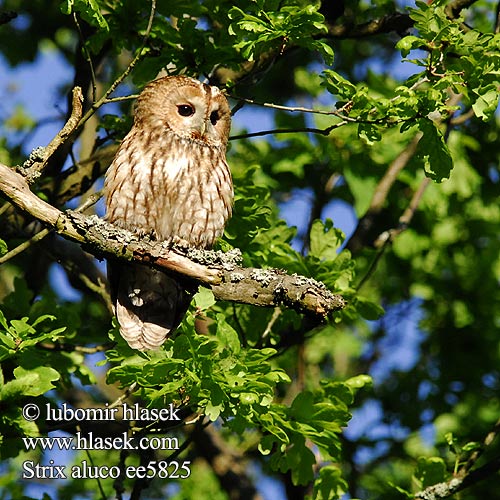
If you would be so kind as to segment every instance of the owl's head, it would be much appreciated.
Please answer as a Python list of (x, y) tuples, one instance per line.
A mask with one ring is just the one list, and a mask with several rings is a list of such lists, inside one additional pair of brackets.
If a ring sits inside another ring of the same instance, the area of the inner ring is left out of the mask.
[(199, 144), (214, 147), (226, 146), (228, 140), (231, 120), (229, 105), (226, 98), (217, 87), (210, 86), (192, 78), (181, 76), (168, 76), (153, 81), (144, 88), (137, 101), (135, 111), (135, 121), (142, 126), (149, 125), (156, 130), (162, 127), (183, 139), (191, 140)]

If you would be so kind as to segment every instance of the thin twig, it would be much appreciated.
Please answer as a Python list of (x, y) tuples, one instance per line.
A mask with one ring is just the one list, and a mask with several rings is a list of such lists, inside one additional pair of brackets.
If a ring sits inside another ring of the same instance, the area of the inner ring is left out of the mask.
[(496, 34), (500, 33), (500, 2), (497, 3), (496, 11), (494, 29), (494, 33)]
[(48, 191), (54, 193), (56, 206), (62, 206), (68, 201), (85, 194), (92, 186), (96, 180), (102, 176), (107, 169), (118, 149), (118, 145), (111, 144), (93, 153), (90, 157), (80, 161), (57, 177), (57, 181), (55, 178), (46, 178), (40, 188), (44, 191)]
[(367, 271), (359, 283), (356, 288), (359, 291), (372, 275), (374, 272), (382, 256), (387, 248), (394, 240), (397, 236), (407, 229), (413, 217), (425, 191), (432, 179), (425, 177), (420, 184), (418, 188), (413, 195), (408, 206), (400, 217), (398, 223), (397, 227), (388, 230), (379, 235), (374, 244), (374, 245), (378, 250)]
[(455, 19), (458, 18), (462, 10), (467, 8), (479, 0), (455, 0), (446, 5), (444, 10), (446, 15), (451, 19)]
[(7, 201), (0, 207), (0, 216), (8, 210), (11, 205), (11, 203)]
[(493, 428), (485, 437), (482, 444), (481, 448), (473, 452), (467, 461), (460, 469), (456, 475), (460, 477), (465, 477), (472, 468), (483, 453), (486, 449), (494, 440), (500, 432), (500, 419), (498, 419)]
[(78, 352), (84, 354), (93, 354), (106, 351), (113, 347), (114, 343), (110, 342), (103, 344), (98, 345), (91, 347), (71, 344), (59, 343), (40, 342), (36, 346), (40, 348), (48, 351), (63, 352)]
[(102, 104), (107, 104), (117, 102), (121, 102), (129, 100), (137, 99), (139, 96), (139, 94), (131, 94), (131, 95), (109, 98), (105, 99), (104, 103)]
[(408, 206), (400, 217), (396, 228), (392, 228), (380, 234), (377, 238), (374, 243), (375, 248), (385, 248), (390, 243), (392, 243), (397, 236), (407, 229), (413, 217), (426, 189), (432, 180), (426, 176), (421, 182), (418, 188), (413, 195)]
[(335, 129), (347, 124), (348, 123), (347, 119), (342, 121), (324, 129), (313, 128), (305, 127), (307, 128), (285, 129), (276, 129), (244, 134), (235, 135), (229, 137), (229, 140), (237, 140), (246, 138), (262, 136), (267, 135), (288, 134), (293, 133), (310, 133), (322, 135), (327, 136)]
[(465, 477), (453, 477), (448, 481), (434, 484), (426, 488), (422, 491), (415, 493), (414, 500), (439, 500), (450, 497), (456, 493), (465, 489), (475, 484), (496, 473), (500, 470), (500, 457), (497, 457), (484, 465), (470, 472)]
[(205, 415), (204, 413), (200, 413), (190, 420), (187, 420), (183, 422), (183, 426), (186, 426), (195, 424), (201, 421), (202, 424), (204, 419)]
[(391, 163), (377, 185), (374, 192), (369, 206), (366, 212), (359, 220), (355, 230), (347, 242), (346, 246), (351, 252), (356, 252), (363, 248), (366, 242), (364, 240), (369, 233), (383, 208), (386, 199), (399, 174), (406, 166), (415, 153), (422, 134), (418, 132), (413, 138)]
[(82, 273), (78, 273), (78, 277), (85, 286), (92, 292), (100, 296), (103, 301), (106, 305), (111, 314), (113, 312), (113, 308), (108, 291), (105, 284), (99, 277), (98, 279), (98, 283), (96, 283), (89, 278), (86, 274)]
[(411, 221), (416, 211), (425, 191), (432, 181), (429, 177), (425, 177), (421, 182), (417, 190), (414, 194), (408, 206), (399, 219), (398, 223), (398, 227), (393, 232), (394, 236), (400, 233), (407, 228)]
[(0, 257), (0, 265), (4, 264), (4, 263), (18, 255), (31, 246), (36, 243), (40, 241), (50, 233), (51, 229), (44, 228), (33, 236), (5, 254), (4, 256)]
[[(39, 242), (49, 234), (53, 230), (45, 228), (40, 231), (33, 236), (10, 251), (0, 258), (0, 265), (15, 257), (33, 245)], [(102, 192), (100, 191), (90, 196), (80, 207), (75, 210), (77, 212), (82, 212), (97, 202), (102, 196)], [(93, 291), (102, 295), (102, 287), (98, 286), (90, 280), (85, 275), (80, 275), (80, 277), (85, 284)], [(8, 202), (6, 205), (10, 205)]]
[(298, 112), (315, 114), (330, 115), (336, 116), (340, 118), (348, 120), (355, 121), (355, 119), (350, 119), (346, 116), (339, 110), (330, 111), (311, 108), (299, 107), (287, 106), (264, 102), (258, 102), (254, 100), (233, 95), (229, 95), (230, 98), (249, 104), (257, 106), (270, 108), (280, 110), (291, 112)]
[(450, 119), (450, 124), (454, 126), (456, 126), (460, 125), (464, 123), (474, 116), (474, 111), (471, 107), (469, 110), (455, 117), (455, 116)]
[(154, 17), (156, 10), (156, 0), (151, 0), (151, 9), (145, 34), (142, 43), (135, 56), (124, 71), (111, 85), (100, 99), (96, 102), (93, 105), (89, 110), (82, 118), (78, 126), (80, 127), (94, 114), (96, 110), (108, 101), (108, 98), (131, 72), (140, 60), (147, 54), (143, 52), (149, 38), (151, 31)]
[[(107, 497), (104, 491), (100, 478), (96, 475), (95, 477), (102, 500), (107, 500)], [(91, 454), (89, 449), (87, 448), (85, 452), (90, 463), (93, 469), (95, 467), (93, 458)], [(77, 424), (76, 425), (76, 429), (78, 433), (82, 433), (81, 425)]]
[(396, 236), (397, 236), (407, 229), (410, 222), (427, 187), (430, 183), (432, 179), (425, 177), (414, 194), (408, 206), (399, 219), (397, 227), (385, 231), (378, 236), (374, 243), (375, 248), (385, 248), (388, 244), (393, 242)]
[(82, 213), (89, 208), (95, 204), (100, 200), (103, 195), (103, 191), (101, 190), (96, 192), (89, 196), (87, 198), (83, 204), (78, 207), (75, 211), (81, 213)]
[(47, 164), (49, 159), (55, 152), (70, 136), (76, 129), (81, 119), (82, 115), (83, 94), (80, 87), (75, 87), (73, 90), (72, 105), (72, 111), (70, 116), (65, 125), (49, 144), (48, 146), (43, 149), (43, 160), (36, 162), (26, 169), (20, 169), (20, 171), (26, 178), (28, 183), (32, 183), (40, 176)]
[(362, 24), (352, 26), (348, 24), (340, 25), (329, 25), (327, 38), (362, 38), (390, 32), (394, 31), (398, 33), (403, 33), (413, 26), (414, 22), (408, 14), (396, 12), (378, 19), (375, 19)]
[[(366, 37), (392, 32), (396, 32), (399, 34), (403, 34), (414, 25), (414, 20), (406, 13), (395, 12), (377, 19), (374, 19), (362, 24), (357, 25), (345, 24), (336, 24), (328, 25), (328, 34), (319, 36), (314, 38), (331, 38), (335, 39), (356, 38), (356, 39)], [(459, 17), (461, 11), (476, 2), (478, 0), (454, 0), (447, 4), (444, 12), (452, 19)]]
[(85, 42), (81, 27), (79, 22), (75, 11), (73, 11), (73, 17), (80, 39), (81, 45), (81, 49), (83, 53), (85, 58), (89, 65), (92, 83), (92, 102), (95, 102), (96, 96), (96, 77), (92, 60), (89, 52), (86, 46), (85, 47)]
[(125, 400), (129, 398), (129, 397), (135, 390), (137, 386), (137, 382), (133, 382), (124, 392), (119, 398), (109, 405), (109, 408), (114, 408), (122, 404)]
[(403, 151), (392, 162), (377, 186), (371, 201), (369, 211), (372, 212), (381, 210), (391, 188), (395, 182), (399, 173), (403, 170), (415, 153), (419, 142), (422, 136), (422, 132), (418, 132), (407, 145)]
[(271, 331), (273, 326), (279, 317), (281, 315), (282, 311), (280, 307), (275, 307), (271, 318), (266, 326), (266, 327), (262, 335), (260, 340), (261, 342), (269, 335)]

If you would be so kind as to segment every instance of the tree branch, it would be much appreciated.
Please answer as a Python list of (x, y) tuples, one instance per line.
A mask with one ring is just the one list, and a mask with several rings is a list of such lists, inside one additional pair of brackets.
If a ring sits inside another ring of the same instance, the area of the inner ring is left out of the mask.
[(342, 119), (346, 119), (353, 122), (358, 121), (354, 118), (350, 118), (343, 112), (346, 108), (345, 104), (341, 109), (335, 109), (331, 111), (326, 110), (292, 106), (287, 106), (264, 102), (258, 102), (252, 99), (242, 97), (234, 95), (227, 96), (243, 103), (263, 107), (291, 112), (297, 112), (306, 113), (327, 115), (331, 115), (336, 116)]
[(34, 182), (40, 176), (48, 161), (61, 144), (63, 144), (76, 129), (82, 116), (82, 111), (83, 97), (81, 87), (76, 87), (73, 89), (72, 110), (70, 117), (64, 126), (49, 144), (47, 147), (43, 148), (43, 152), (38, 160), (35, 161), (26, 169), (24, 174), (30, 183)]
[(98, 150), (88, 158), (78, 162), (70, 168), (60, 173), (57, 177), (45, 179), (40, 183), (40, 191), (51, 193), (55, 205), (60, 206), (72, 199), (82, 195), (90, 189), (96, 180), (104, 174), (109, 166), (118, 148), (118, 144), (112, 144)]
[(495, 14), (494, 33), (496, 34), (500, 33), (500, 1), (497, 5)]
[(463, 477), (454, 477), (448, 481), (439, 483), (432, 485), (421, 491), (416, 493), (414, 497), (415, 500), (438, 500), (447, 498), (456, 493), (479, 482), (496, 473), (500, 470), (500, 457), (497, 457), (479, 468), (472, 471)]
[(34, 236), (20, 244), (16, 247), (8, 252), (0, 258), (0, 265), (4, 264), (4, 263), (18, 255), (31, 246), (37, 243), (50, 233), (50, 229), (45, 228), (35, 234)]
[(346, 247), (354, 253), (358, 252), (367, 244), (366, 239), (376, 222), (382, 210), (387, 197), (391, 188), (397, 179), (398, 175), (405, 167), (416, 151), (418, 143), (422, 135), (421, 133), (417, 133), (414, 137), (398, 155), (392, 162), (378, 184), (373, 194), (368, 210), (359, 221), (357, 227), (347, 243)]
[(347, 305), (342, 297), (331, 293), (324, 284), (300, 275), (288, 275), (283, 270), (270, 269), (246, 268), (239, 266), (239, 250), (226, 253), (174, 247), (166, 242), (153, 242), (110, 224), (96, 216), (88, 216), (72, 211), (62, 212), (39, 198), (30, 191), (28, 184), (22, 176), (7, 166), (0, 164), (0, 190), (13, 204), (53, 229), (64, 238), (80, 243), (84, 249), (98, 257), (115, 258), (149, 265), (162, 270), (183, 275), (212, 290), (217, 299), (262, 306), (273, 307), (281, 304), (299, 311), (310, 313), (323, 318), (333, 311), (341, 309)]
[(445, 10), (446, 15), (451, 19), (456, 19), (460, 14), (462, 10), (468, 8), (478, 0), (455, 0), (446, 5)]
[[(328, 36), (331, 38), (361, 38), (393, 32), (400, 34), (404, 33), (414, 25), (414, 20), (410, 18), (409, 14), (397, 12), (384, 16), (379, 19), (374, 19), (365, 23), (355, 25), (348, 23), (338, 25), (328, 24)], [(454, 19), (458, 18), (462, 10), (468, 8), (478, 0), (454, 0), (445, 6), (445, 12), (450, 19)]]
[(357, 25), (341, 24), (343, 25), (332, 25), (328, 26), (328, 35), (333, 38), (361, 38), (390, 32), (394, 31), (398, 33), (403, 33), (415, 24), (408, 14), (397, 13), (381, 17), (380, 19), (375, 19), (365, 23)]
[(408, 206), (400, 217), (396, 228), (392, 228), (380, 234), (374, 243), (375, 248), (380, 248), (384, 246), (388, 243), (394, 241), (395, 237), (407, 229), (416, 211), (426, 189), (432, 180), (426, 176), (421, 182), (418, 188), (413, 195)]
[(498, 419), (493, 428), (485, 437), (482, 444), (480, 448), (474, 451), (468, 459), (466, 463), (460, 468), (457, 475), (460, 477), (465, 477), (469, 472), (484, 452), (492, 443), (500, 432), (500, 419)]
[(374, 243), (374, 246), (378, 251), (365, 274), (358, 284), (357, 288), (358, 292), (372, 275), (376, 268), (380, 259), (384, 253), (389, 244), (391, 244), (397, 236), (407, 229), (417, 209), (422, 197), (431, 181), (427, 176), (421, 182), (418, 188), (413, 195), (408, 206), (400, 217), (397, 226), (382, 232), (377, 238)]
[(231, 136), (230, 135), (229, 140), (237, 140), (246, 138), (262, 136), (267, 135), (271, 135), (294, 133), (310, 133), (319, 134), (324, 136), (328, 136), (333, 130), (347, 124), (348, 123), (347, 119), (337, 123), (324, 129), (312, 128), (307, 127), (303, 128), (289, 129), (277, 129), (267, 130), (251, 133), (242, 134)]
[(229, 447), (222, 439), (219, 433), (210, 427), (196, 426), (192, 432), (193, 440), (198, 451), (211, 466), (221, 485), (231, 500), (247, 499), (250, 500), (262, 500), (262, 496), (259, 494), (247, 473), (247, 468), (242, 456)]
[(4, 12), (0, 12), (0, 25), (9, 23), (10, 21), (14, 19), (18, 16), (17, 12), (13, 11), (6, 11)]

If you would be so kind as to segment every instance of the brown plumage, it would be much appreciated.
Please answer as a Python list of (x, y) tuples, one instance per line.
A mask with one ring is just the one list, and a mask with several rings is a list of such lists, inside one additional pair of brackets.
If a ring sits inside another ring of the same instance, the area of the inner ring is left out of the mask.
[[(180, 241), (197, 248), (210, 248), (223, 232), (225, 224), (231, 214), (233, 194), (231, 175), (225, 157), (230, 127), (230, 109), (225, 96), (215, 87), (211, 87), (192, 78), (174, 76), (157, 79), (146, 86), (137, 101), (132, 128), (121, 144), (107, 173), (105, 183), (106, 219), (115, 224), (141, 234), (152, 234), (157, 240)], [(181, 321), (190, 303), (192, 291), (182, 280), (145, 266), (108, 261), (108, 272), (115, 311), (122, 335), (132, 348), (144, 350), (159, 347)]]

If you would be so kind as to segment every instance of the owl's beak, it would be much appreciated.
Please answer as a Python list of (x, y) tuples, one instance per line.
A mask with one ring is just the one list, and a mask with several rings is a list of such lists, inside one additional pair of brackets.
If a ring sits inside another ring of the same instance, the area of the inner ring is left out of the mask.
[(206, 125), (206, 121), (202, 121), (201, 123), (200, 130), (200, 135), (203, 136), (204, 136), (205, 133), (207, 128)]
[(207, 131), (207, 121), (202, 121), (198, 126), (198, 124), (193, 128), (191, 133), (193, 138), (200, 139), (204, 138)]

